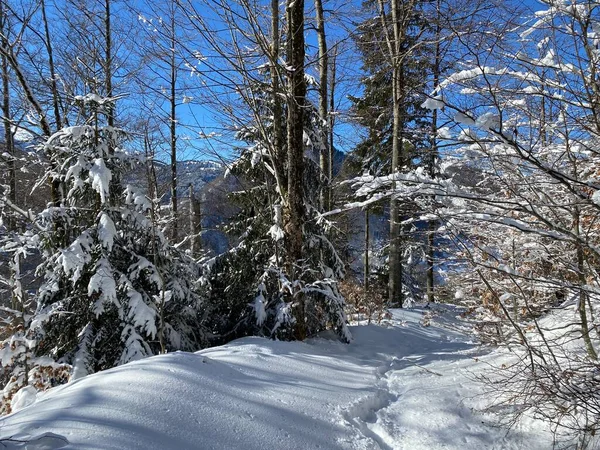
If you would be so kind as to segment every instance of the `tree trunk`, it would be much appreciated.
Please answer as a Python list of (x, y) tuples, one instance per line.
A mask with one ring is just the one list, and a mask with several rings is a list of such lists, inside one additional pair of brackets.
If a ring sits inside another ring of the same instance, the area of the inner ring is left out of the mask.
[[(106, 45), (105, 54), (105, 75), (106, 97), (113, 98), (112, 75), (112, 48), (111, 25), (111, 10), (110, 8), (112, 0), (105, 0), (105, 47)], [(110, 106), (107, 113), (107, 123), (109, 127), (114, 127), (115, 122), (114, 119), (114, 110), (112, 106)], [(110, 151), (115, 150), (111, 148)]]
[[(393, 38), (386, 36), (392, 70), (393, 119), (392, 138), (392, 161), (391, 174), (395, 176), (400, 170), (404, 162), (402, 153), (404, 145), (403, 138), (404, 118), (402, 112), (405, 84), (402, 58), (403, 54), (402, 46), (404, 42), (408, 19), (414, 7), (414, 1), (406, 1), (402, 4), (400, 0), (391, 0), (391, 9)], [(388, 292), (390, 305), (403, 306), (404, 302), (404, 296), (402, 286), (403, 272), (402, 249), (402, 229), (400, 224), (399, 203), (392, 195), (390, 202), (390, 225), (389, 272)], [(381, 7), (382, 21), (386, 24), (383, 6)], [(392, 182), (392, 191), (396, 188), (395, 178)], [(383, 1), (379, 0), (382, 6)]]
[[(402, 250), (402, 231), (400, 223), (400, 216), (399, 212), (400, 206), (398, 200), (392, 196), (390, 202), (390, 219), (389, 274), (388, 290), (389, 296), (389, 304), (395, 306), (402, 307), (404, 302), (402, 285), (403, 273)], [(403, 144), (403, 139), (401, 133), (403, 125), (401, 114), (400, 82), (401, 84), (400, 68), (394, 68), (393, 81), (393, 116), (392, 168), (391, 172), (394, 176), (399, 173), (401, 166), (401, 156)], [(396, 188), (395, 179), (392, 183), (392, 191)]]
[[(287, 190), (288, 210), (287, 224), (285, 228), (288, 254), (288, 266), (289, 276), (293, 279), (300, 275), (296, 271), (296, 265), (301, 264), (303, 236), (304, 209), (303, 168), (304, 149), (303, 130), (306, 89), (306, 83), (304, 75), (305, 50), (304, 31), (304, 0), (288, 0), (287, 5), (288, 27), (289, 32), (288, 41), (288, 83), (289, 89), (287, 110), (288, 181)], [(303, 296), (300, 292), (295, 300), (296, 306), (296, 338), (301, 339), (306, 338), (305, 308)]]
[[(111, 21), (111, 2), (114, 0), (105, 0), (104, 34), (105, 44), (105, 59), (103, 63), (105, 75), (105, 97), (110, 98), (114, 97), (112, 80), (113, 74), (112, 34)], [(118, 173), (114, 173), (110, 183), (110, 201), (114, 204), (120, 204), (119, 190), (120, 191), (121, 180)], [(113, 103), (109, 103), (106, 115), (107, 124), (110, 129), (115, 128), (115, 111)], [(114, 151), (116, 143), (109, 141), (107, 151), (110, 156), (114, 155)]]
[(369, 221), (369, 209), (365, 207), (365, 214), (364, 247), (364, 266), (363, 283), (365, 294), (368, 295), (369, 293), (370, 266), (369, 261), (369, 256), (370, 238), (369, 234), (370, 230)]
[[(271, 99), (273, 103), (273, 155), (274, 159), (273, 164), (276, 175), (278, 186), (282, 191), (287, 187), (282, 185), (285, 172), (285, 164), (286, 156), (284, 152), (283, 123), (283, 110), (281, 98), (281, 92), (279, 66), (278, 62), (280, 54), (279, 0), (271, 0), (271, 24), (272, 42), (270, 67), (271, 73)], [(280, 193), (284, 196), (284, 191)]]
[(41, 5), (42, 18), (44, 26), (45, 36), (45, 42), (48, 58), (48, 63), (51, 80), (50, 80), (56, 126), (56, 129), (59, 130), (63, 128), (60, 109), (60, 97), (59, 99), (54, 60), (53, 51), (48, 22), (46, 13), (45, 0), (41, 0), (40, 7)]
[(316, 28), (318, 41), (319, 73), (319, 112), (321, 137), (320, 160), (321, 177), (320, 196), (321, 210), (326, 211), (330, 209), (328, 191), (331, 180), (329, 177), (330, 171), (329, 167), (331, 163), (330, 158), (330, 153), (328, 147), (328, 129), (329, 125), (328, 114), (328, 96), (327, 92), (328, 82), (328, 60), (326, 36), (322, 0), (315, 0), (316, 18)]
[[(435, 239), (436, 220), (429, 220), (427, 230), (427, 244), (426, 259), (427, 263), (426, 288), (427, 298), (428, 302), (435, 302), (434, 287)], [(435, 92), (439, 84), (441, 60), (440, 41), (441, 37), (440, 10), (440, 0), (437, 0), (436, 5), (437, 18), (435, 40), (435, 56), (433, 70), (433, 87)], [(430, 157), (428, 163), (428, 168), (429, 176), (433, 179), (436, 175), (436, 165), (438, 154), (437, 142), (438, 122), (438, 112), (435, 108), (432, 113), (431, 132), (431, 144)], [(435, 196), (431, 197), (431, 208), (435, 209)]]
[[(2, 75), (2, 81), (3, 97), (2, 108), (3, 122), (5, 137), (5, 152), (9, 155), (7, 163), (8, 169), (8, 198), (15, 204), (17, 204), (16, 197), (16, 175), (15, 152), (12, 128), (11, 120), (10, 97), (10, 89), (9, 82), (10, 78), (8, 62), (6, 56), (3, 54), (0, 55)], [(2, 46), (7, 48), (8, 44), (5, 35), (5, 23), (6, 17), (4, 13), (4, 7), (0, 4), (0, 31), (4, 37), (2, 39)], [(14, 218), (10, 216), (7, 222), (7, 227), (9, 231), (14, 231), (16, 226)]]
[(202, 246), (201, 239), (201, 208), (199, 199), (195, 198), (192, 184), (190, 182), (189, 189), (189, 219), (190, 247), (190, 254), (192, 258), (196, 258), (201, 250)]
[(392, 199), (390, 203), (390, 234), (389, 257), (389, 277), (388, 286), (389, 302), (390, 306), (403, 307), (403, 293), (402, 288), (403, 268), (401, 250), (401, 229), (400, 231), (398, 204), (397, 200)]
[(329, 183), (327, 187), (328, 203), (331, 209), (334, 202), (333, 195), (333, 187), (332, 187), (334, 171), (333, 172), (334, 160), (334, 136), (333, 132), (335, 121), (333, 113), (335, 110), (335, 99), (336, 75), (337, 45), (333, 47), (333, 54), (330, 60), (331, 65), (329, 103), (328, 126), (329, 140), (329, 144), (328, 148), (329, 152), (329, 174), (328, 172)]
[(302, 229), (304, 218), (303, 165), (304, 149), (303, 134), (304, 110), (306, 91), (306, 83), (304, 77), (304, 61), (305, 57), (304, 40), (304, 0), (288, 0), (288, 28), (290, 32), (288, 39), (288, 68), (289, 85), (287, 125), (288, 167), (288, 196), (289, 222), (287, 227), (288, 235), (289, 264), (294, 264), (302, 258)]
[(157, 179), (154, 162), (154, 152), (151, 146), (148, 128), (144, 129), (144, 148), (146, 164), (146, 174), (148, 186), (148, 195), (151, 201), (155, 202), (158, 196)]
[(178, 226), (177, 173), (177, 147), (176, 124), (176, 87), (177, 77), (175, 55), (175, 47), (176, 43), (175, 34), (175, 8), (173, 3), (173, 8), (171, 18), (171, 24), (170, 31), (171, 35), (170, 84), (170, 94), (169, 98), (170, 104), (170, 114), (169, 118), (170, 124), (170, 153), (171, 175), (171, 235), (173, 244), (177, 243), (179, 237)]

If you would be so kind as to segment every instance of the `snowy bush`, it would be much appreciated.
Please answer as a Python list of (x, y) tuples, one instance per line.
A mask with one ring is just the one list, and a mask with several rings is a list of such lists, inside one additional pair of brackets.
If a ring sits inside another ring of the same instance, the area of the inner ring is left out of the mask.
[(369, 323), (374, 322), (379, 323), (387, 314), (387, 299), (385, 285), (380, 285), (370, 286), (368, 290), (351, 278), (346, 278), (340, 285), (340, 293), (344, 296), (347, 306), (347, 313), (351, 321), (358, 322), (366, 320)]
[[(514, 365), (495, 368), (488, 381), (503, 394), (496, 399), (511, 408), (500, 410), (518, 415), (530, 412), (550, 422), (560, 441), (573, 443), (577, 448), (591, 447), (600, 419), (598, 401), (600, 386), (597, 382), (599, 337), (597, 313), (599, 304), (598, 277), (599, 210), (597, 201), (600, 130), (597, 77), (599, 20), (597, 1), (545, 1), (540, 11), (519, 26), (511, 24), (496, 51), (491, 51), (487, 41), (467, 45), (466, 50), (476, 57), (440, 82), (430, 97), (444, 99), (444, 105), (428, 101), (427, 108), (441, 108), (451, 124), (445, 137), (454, 150), (444, 159), (447, 170), (453, 166), (456, 180), (465, 169), (481, 173), (478, 183), (464, 186), (454, 194), (461, 199), (462, 207), (438, 211), (456, 237), (455, 242), (472, 271), (457, 274), (456, 286), (462, 290), (459, 302), (470, 305), (478, 320), (495, 321), (517, 361)], [(558, 308), (557, 316), (547, 313)]]

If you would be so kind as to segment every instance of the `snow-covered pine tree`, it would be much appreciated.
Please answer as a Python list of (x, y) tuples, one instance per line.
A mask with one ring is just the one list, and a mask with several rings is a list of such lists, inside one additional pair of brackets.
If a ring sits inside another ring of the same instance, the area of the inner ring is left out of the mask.
[[(356, 122), (366, 129), (366, 135), (349, 156), (347, 166), (354, 169), (354, 175), (367, 174), (377, 176), (398, 172), (406, 172), (417, 166), (426, 164), (431, 145), (426, 132), (430, 127), (428, 113), (422, 106), (421, 90), (432, 63), (431, 47), (424, 42), (420, 42), (428, 25), (424, 16), (423, 6), (417, 2), (391, 3), (388, 8), (384, 2), (364, 2), (363, 7), (370, 17), (360, 23), (354, 39), (361, 56), (364, 75), (360, 80), (364, 90), (360, 96), (351, 96), (353, 117)], [(391, 209), (386, 209), (386, 214), (393, 210), (397, 217), (392, 220), (388, 250), (390, 275), (390, 302), (401, 305), (421, 296), (426, 281), (414, 279), (421, 271), (414, 268), (425, 259), (424, 249), (426, 240), (423, 225), (416, 222), (400, 224), (421, 213), (415, 203), (407, 201), (399, 203), (391, 196)]]
[[(345, 340), (349, 340), (343, 301), (336, 282), (344, 276), (344, 265), (326, 235), (325, 224), (318, 221), (319, 211), (320, 176), (319, 157), (321, 149), (321, 121), (314, 105), (307, 104), (304, 126), (304, 143), (306, 147), (304, 162), (304, 188), (307, 219), (303, 229), (303, 246), (304, 258), (294, 277), (285, 268), (288, 249), (284, 244), (283, 194), (277, 189), (273, 162), (263, 137), (273, 135), (273, 121), (249, 124), (238, 134), (238, 139), (246, 142), (251, 146), (241, 149), (241, 155), (231, 168), (230, 176), (236, 176), (244, 188), (231, 195), (240, 208), (227, 230), (240, 238), (238, 245), (229, 252), (214, 259), (207, 265), (204, 277), (209, 298), (219, 299), (213, 332), (226, 340), (234, 337), (252, 334), (283, 339), (294, 339), (297, 316), (292, 310), (299, 295), (303, 295), (305, 310), (300, 320), (305, 320), (306, 335), (311, 336), (331, 326)], [(272, 110), (272, 98), (260, 92), (257, 85), (254, 97), (257, 117), (268, 117)]]
[[(91, 94), (78, 98), (89, 119), (81, 125), (66, 128), (52, 135), (42, 147), (57, 159), (53, 162), (58, 171), (48, 175), (65, 185), (64, 201), (61, 205), (48, 207), (36, 217), (31, 231), (23, 236), (27, 246), (38, 249), (43, 259), (37, 270), (44, 281), (34, 298), (37, 305), (34, 314), (22, 325), (32, 358), (28, 364), (29, 374), (20, 381), (24, 385), (31, 381), (32, 371), (39, 358), (43, 358), (73, 366), (73, 378), (169, 350), (195, 350), (205, 345), (205, 334), (202, 327), (202, 302), (193, 285), (198, 276), (197, 268), (191, 259), (169, 245), (147, 214), (151, 204), (143, 192), (131, 185), (123, 187), (120, 181), (126, 172), (141, 164), (141, 160), (129, 154), (120, 146), (126, 136), (122, 130), (97, 124), (106, 107), (112, 107), (112, 100)], [(14, 339), (4, 341), (5, 363), (16, 364), (17, 360), (5, 354)]]
[(220, 19), (216, 26), (195, 18), (191, 22), (213, 53), (219, 56), (221, 66), (213, 75), (224, 95), (217, 95), (224, 117), (225, 128), (233, 128), (240, 138), (249, 144), (233, 172), (243, 171), (242, 166), (248, 167), (250, 171), (240, 178), (247, 195), (238, 221), (239, 245), (207, 265), (205, 274), (206, 288), (212, 298), (219, 301), (223, 314), (217, 314), (213, 329), (224, 340), (237, 336), (252, 334), (284, 338), (303, 338), (326, 328), (335, 328), (345, 340), (349, 338), (343, 307), (344, 302), (337, 288), (337, 277), (341, 276), (342, 266), (330, 242), (326, 239), (322, 224), (317, 223), (318, 190), (308, 186), (325, 178), (319, 169), (315, 172), (306, 166), (315, 164), (308, 155), (311, 145), (318, 146), (322, 133), (312, 135), (307, 110), (315, 108), (306, 102), (304, 1), (286, 1), (285, 14), (281, 4), (273, 0), (268, 8), (256, 8), (251, 2), (220, 1), (204, 3), (203, 8), (212, 9)]

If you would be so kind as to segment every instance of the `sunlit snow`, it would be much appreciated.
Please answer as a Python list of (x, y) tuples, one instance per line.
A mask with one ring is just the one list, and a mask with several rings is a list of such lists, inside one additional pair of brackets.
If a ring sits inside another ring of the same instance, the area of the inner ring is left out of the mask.
[[(256, 338), (246, 338), (193, 354), (180, 352), (148, 358), (83, 378), (39, 395), (34, 403), (0, 420), (0, 441), (7, 449), (157, 449), (166, 450), (197, 449), (395, 449), (420, 450), (443, 449), (545, 449), (552, 448), (551, 437), (530, 419), (509, 432), (496, 427), (494, 417), (476, 411), (486, 400), (475, 396), (482, 391), (472, 378), (502, 356), (477, 347), (468, 335), (461, 333), (454, 308), (446, 307), (435, 312), (428, 309), (393, 310), (393, 317), (382, 324), (351, 327), (354, 341), (345, 345), (328, 336), (303, 342), (285, 342)], [(27, 403), (33, 399), (25, 393), (19, 397)]]

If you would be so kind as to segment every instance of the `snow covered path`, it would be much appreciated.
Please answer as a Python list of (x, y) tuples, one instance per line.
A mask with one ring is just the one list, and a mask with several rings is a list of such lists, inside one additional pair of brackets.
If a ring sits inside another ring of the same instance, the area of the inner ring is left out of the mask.
[(379, 448), (384, 450), (473, 449), (485, 449), (546, 450), (552, 447), (551, 435), (539, 430), (540, 424), (528, 423), (523, 430), (515, 429), (509, 433), (497, 427), (494, 419), (472, 410), (473, 406), (481, 408), (485, 400), (477, 397), (482, 388), (474, 382), (475, 375), (488, 366), (482, 361), (499, 357), (498, 355), (486, 355), (472, 343), (470, 338), (458, 331), (449, 331), (457, 325), (451, 314), (435, 317), (427, 327), (421, 326), (423, 310), (395, 310), (389, 328), (373, 327), (360, 327), (352, 329), (359, 348), (351, 352), (367, 355), (378, 346), (367, 344), (378, 342), (384, 346), (379, 353), (381, 365), (377, 366), (375, 386), (344, 411), (343, 416), (355, 431), (354, 443), (350, 448), (366, 449)]
[(540, 431), (534, 422), (509, 433), (488, 423), (489, 418), (471, 410), (474, 400), (463, 400), (478, 393), (479, 387), (473, 383), (471, 373), (481, 370), (473, 357), (478, 350), (464, 335), (447, 327), (453, 325), (452, 314), (438, 317), (427, 327), (420, 325), (423, 310), (396, 310), (387, 326), (370, 325), (351, 328), (356, 341), (349, 345), (322, 338), (303, 343), (271, 341), (259, 338), (247, 338), (194, 354), (180, 352), (146, 359), (84, 378), (41, 395), (32, 405), (0, 420), (0, 448), (48, 450), (61, 448), (78, 449), (366, 449), (551, 449), (550, 436)]

